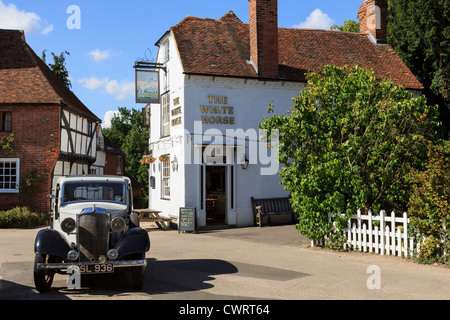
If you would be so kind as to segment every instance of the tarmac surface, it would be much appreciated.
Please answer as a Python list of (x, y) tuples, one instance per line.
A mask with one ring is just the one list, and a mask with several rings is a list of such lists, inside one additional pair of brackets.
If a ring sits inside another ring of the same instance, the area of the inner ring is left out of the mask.
[(161, 230), (149, 223), (144, 222), (140, 226), (148, 230), (152, 247), (146, 255), (147, 263), (144, 290), (134, 292), (128, 285), (128, 277), (96, 277), (84, 282), (81, 289), (71, 290), (66, 287), (67, 275), (56, 275), (51, 291), (43, 295), (36, 292), (33, 281), (34, 239), (40, 228), (28, 230), (16, 229), (0, 229), (0, 300), (194, 300), (198, 301), (213, 300), (374, 300), (415, 300), (419, 299), (450, 300), (450, 268), (440, 265), (422, 265), (408, 259), (357, 252), (335, 252), (324, 248), (310, 247), (310, 241), (298, 234), (293, 225), (203, 230), (196, 234), (179, 232), (175, 230)]

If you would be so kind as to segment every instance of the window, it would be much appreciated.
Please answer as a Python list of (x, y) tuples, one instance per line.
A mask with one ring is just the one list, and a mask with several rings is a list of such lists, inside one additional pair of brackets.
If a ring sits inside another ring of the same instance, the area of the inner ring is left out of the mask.
[(164, 199), (169, 199), (170, 197), (170, 159), (169, 157), (168, 161), (163, 161), (162, 164), (162, 173), (161, 175), (162, 179), (161, 183), (162, 195), (161, 197)]
[(19, 189), (19, 167), (20, 161), (19, 159), (5, 158), (0, 158), (0, 193), (18, 193)]
[(122, 173), (122, 158), (123, 157), (119, 156), (117, 158), (117, 167), (116, 174), (121, 175)]
[(62, 203), (70, 202), (75, 201), (87, 201), (91, 200), (106, 201), (112, 201), (117, 202), (124, 203), (125, 199), (125, 187), (123, 183), (107, 182), (78, 182), (74, 183), (70, 182), (63, 185), (63, 196)]
[(169, 136), (170, 134), (170, 96), (171, 95), (167, 94), (162, 97), (161, 112), (161, 137)]
[(169, 42), (170, 41), (166, 41), (163, 46), (164, 58), (163, 56), (164, 62), (166, 62), (170, 59)]
[(0, 112), (0, 116), (1, 124), (0, 131), (9, 132), (13, 131), (12, 130), (12, 116), (11, 112)]

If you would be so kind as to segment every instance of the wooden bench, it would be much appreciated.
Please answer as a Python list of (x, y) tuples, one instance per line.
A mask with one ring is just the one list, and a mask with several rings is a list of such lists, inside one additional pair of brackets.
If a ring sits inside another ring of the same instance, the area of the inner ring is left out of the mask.
[[(161, 229), (168, 229), (168, 228), (165, 223), (166, 222), (171, 221), (171, 219), (169, 218), (160, 217), (159, 214), (162, 211), (159, 211), (151, 209), (136, 209), (133, 211), (139, 215), (139, 220), (142, 221), (149, 222), (153, 222)], [(143, 218), (145, 217), (143, 216), (148, 215), (148, 217)]]
[(289, 201), (289, 197), (283, 198), (278, 198), (256, 199), (251, 196), (251, 201), (255, 224), (262, 228), (262, 219), (267, 216), (268, 218), (268, 223), (270, 226), (271, 222), (270, 216), (291, 215), (291, 222), (295, 221), (296, 214), (293, 210)]

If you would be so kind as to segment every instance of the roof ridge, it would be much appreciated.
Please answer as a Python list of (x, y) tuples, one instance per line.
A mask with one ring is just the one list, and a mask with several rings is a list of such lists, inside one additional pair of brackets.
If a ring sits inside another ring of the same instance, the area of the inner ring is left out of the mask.
[[(31, 47), (25, 42), (26, 46), (31, 53), (32, 57), (36, 62), (37, 66), (43, 74), (46, 82), (47, 82), (55, 93), (60, 99), (60, 101), (84, 114), (93, 117), (97, 120), (100, 120), (95, 114), (91, 112), (77, 96), (60, 80), (49, 67), (45, 62), (40, 59)], [(79, 104), (77, 106), (73, 104)]]
[(231, 9), (230, 11), (220, 18), (216, 20), (226, 22), (238, 23), (242, 23), (242, 22)]
[(278, 27), (278, 29), (290, 30), (299, 31), (318, 32), (337, 33), (342, 34), (346, 34), (361, 35), (365, 36), (366, 34), (354, 32), (346, 31), (333, 30), (323, 29), (304, 28), (287, 27)]

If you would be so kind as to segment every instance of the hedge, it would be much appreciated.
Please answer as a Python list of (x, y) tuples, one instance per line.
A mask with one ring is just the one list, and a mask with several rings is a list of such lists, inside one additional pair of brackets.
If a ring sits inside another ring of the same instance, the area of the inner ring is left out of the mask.
[(9, 210), (4, 211), (0, 211), (0, 228), (32, 228), (47, 225), (49, 219), (49, 215), (44, 213), (33, 212), (25, 207), (16, 207)]

